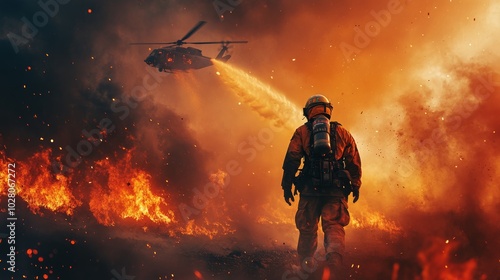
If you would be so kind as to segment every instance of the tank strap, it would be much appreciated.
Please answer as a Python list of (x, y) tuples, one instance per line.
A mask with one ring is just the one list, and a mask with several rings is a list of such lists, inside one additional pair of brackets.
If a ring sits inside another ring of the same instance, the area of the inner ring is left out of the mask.
[(313, 149), (314, 138), (313, 140), (313, 135), (312, 131), (313, 131), (312, 127), (312, 123), (313, 122), (309, 121), (305, 123), (306, 126), (310, 135), (309, 147), (310, 149), (311, 157), (314, 150)]
[(335, 154), (337, 149), (336, 146), (336, 140), (337, 130), (337, 126), (342, 124), (335, 121), (331, 122), (330, 123), (330, 139), (334, 160), (336, 160)]

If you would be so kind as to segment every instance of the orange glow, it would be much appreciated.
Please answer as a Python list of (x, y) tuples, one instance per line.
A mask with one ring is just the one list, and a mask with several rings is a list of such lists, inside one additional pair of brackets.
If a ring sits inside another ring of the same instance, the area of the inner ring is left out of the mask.
[(457, 242), (447, 243), (443, 240), (438, 238), (433, 238), (429, 247), (418, 253), (418, 259), (422, 266), (422, 280), (445, 279), (457, 279), (470, 280), (474, 279), (474, 273), (477, 267), (477, 261), (474, 259), (470, 259), (462, 263), (452, 262), (451, 257), (459, 245)]
[(329, 268), (327, 267), (325, 267), (323, 271), (322, 278), (322, 280), (326, 280), (330, 279), (330, 275), (331, 273)]
[(399, 263), (394, 263), (393, 266), (391, 278), (391, 280), (397, 280), (399, 271), (400, 270), (400, 266)]
[(194, 274), (197, 279), (203, 279), (203, 277), (201, 273), (201, 271), (200, 273), (197, 269), (196, 271), (195, 269)]

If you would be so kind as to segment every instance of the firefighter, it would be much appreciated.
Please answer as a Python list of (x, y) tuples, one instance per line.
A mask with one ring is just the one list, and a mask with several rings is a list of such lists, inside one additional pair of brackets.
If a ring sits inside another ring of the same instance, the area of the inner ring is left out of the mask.
[[(345, 246), (345, 234), (344, 227), (348, 225), (350, 218), (348, 210), (347, 198), (349, 194), (353, 193), (353, 203), (359, 199), (359, 191), (361, 184), (361, 161), (355, 141), (351, 134), (337, 122), (329, 122), (333, 107), (327, 98), (322, 95), (314, 95), (308, 99), (303, 110), (304, 115), (307, 119), (307, 123), (297, 128), (290, 141), (283, 164), (282, 186), (285, 202), (290, 205), (294, 201), (294, 195), (301, 193), (295, 218), (296, 226), (300, 233), (297, 249), (299, 260), (302, 266), (314, 260), (313, 256), (317, 248), (317, 234), (319, 219), (324, 233), (324, 241), (326, 264), (332, 274), (340, 274)], [(302, 158), (304, 158), (304, 165), (298, 176), (295, 176), (301, 164)], [(292, 184), (296, 185), (295, 190), (292, 194)]]

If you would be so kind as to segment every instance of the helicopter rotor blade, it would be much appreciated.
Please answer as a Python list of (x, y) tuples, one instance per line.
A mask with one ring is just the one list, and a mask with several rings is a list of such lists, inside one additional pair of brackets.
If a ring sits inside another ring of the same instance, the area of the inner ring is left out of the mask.
[(209, 41), (207, 42), (183, 42), (186, 44), (223, 44), (238, 43), (248, 43), (248, 41)]
[(239, 43), (248, 43), (248, 41), (246, 40), (241, 40), (237, 41), (222, 41), (222, 42), (227, 44), (232, 43), (230, 44)]
[(128, 43), (131, 45), (153, 45), (157, 44), (156, 45), (160, 44), (162, 45), (171, 44), (175, 44), (178, 42), (147, 42), (143, 43), (145, 42), (142, 42), (138, 43)]
[(151, 44), (149, 45), (160, 44), (164, 44), (162, 45), (169, 44), (176, 45), (180, 46), (187, 43), (183, 41), (185, 40), (191, 36), (199, 29), (204, 25), (206, 24), (206, 21), (200, 21), (182, 38), (176, 41), (170, 42), (161, 42), (137, 43), (130, 43), (130, 45), (144, 45)]
[(179, 41), (174, 41), (172, 42), (143, 42), (133, 43), (129, 43), (129, 45), (172, 45), (195, 44), (227, 44), (244, 43), (248, 43), (248, 41), (216, 41), (196, 42), (186, 42), (182, 41), (180, 44)]
[(206, 21), (199, 21), (197, 25), (192, 28), (185, 36), (181, 38), (178, 42), (182, 42), (187, 39), (191, 36), (200, 28), (205, 24), (206, 24)]

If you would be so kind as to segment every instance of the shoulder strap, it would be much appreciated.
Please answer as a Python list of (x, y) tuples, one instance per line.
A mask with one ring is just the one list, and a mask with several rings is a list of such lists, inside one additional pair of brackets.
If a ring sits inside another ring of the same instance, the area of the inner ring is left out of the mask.
[(307, 121), (305, 124), (308, 130), (310, 137), (310, 143), (309, 145), (312, 150), (313, 139), (313, 135), (312, 131), (313, 131), (312, 123), (311, 121)]
[(309, 121), (303, 124), (307, 127), (308, 130), (312, 132), (312, 122)]
[(335, 121), (331, 121), (333, 122), (330, 122), (330, 141), (333, 154), (333, 159), (336, 160), (335, 154), (336, 152), (336, 140), (337, 130), (337, 126), (342, 124)]

